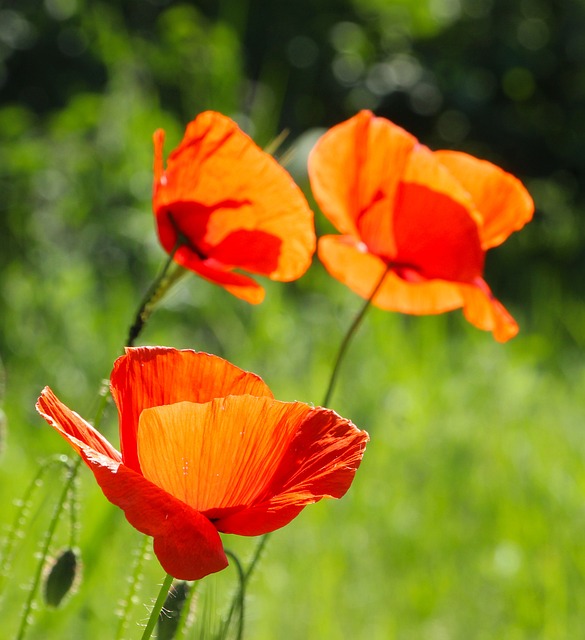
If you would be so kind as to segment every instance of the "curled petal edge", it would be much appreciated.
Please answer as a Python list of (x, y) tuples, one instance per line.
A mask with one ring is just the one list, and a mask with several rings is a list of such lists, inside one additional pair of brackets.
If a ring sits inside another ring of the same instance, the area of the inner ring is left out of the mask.
[(48, 386), (43, 391), (37, 403), (37, 412), (64, 437), (90, 468), (107, 499), (123, 510), (129, 523), (139, 531), (154, 538), (154, 550), (163, 568), (177, 579), (196, 580), (226, 568), (228, 563), (218, 531), (205, 516), (178, 500), (123, 464), (120, 455), (100, 433), (57, 399)]

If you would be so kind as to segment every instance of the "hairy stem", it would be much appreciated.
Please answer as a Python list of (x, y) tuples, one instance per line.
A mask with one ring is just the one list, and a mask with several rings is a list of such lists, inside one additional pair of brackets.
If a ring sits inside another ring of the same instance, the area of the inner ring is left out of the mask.
[(140, 640), (149, 640), (154, 629), (173, 581), (173, 575), (167, 574), (161, 586), (158, 596), (152, 609), (150, 617), (142, 635)]

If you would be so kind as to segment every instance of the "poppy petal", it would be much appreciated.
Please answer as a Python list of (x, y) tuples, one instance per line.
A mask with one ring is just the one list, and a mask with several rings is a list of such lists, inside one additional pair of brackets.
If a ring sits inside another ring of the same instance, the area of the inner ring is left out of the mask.
[(165, 136), (165, 132), (161, 129), (157, 129), (153, 135), (154, 151), (154, 165), (153, 169), (154, 177), (154, 184), (159, 183), (164, 172), (164, 164), (163, 151)]
[(215, 524), (220, 531), (242, 535), (257, 535), (274, 530), (288, 524), (306, 505), (314, 503), (324, 498), (341, 498), (349, 488), (359, 466), (369, 438), (367, 432), (362, 431), (333, 411), (319, 407), (310, 409), (296, 426), (293, 437), (283, 454), (276, 472), (253, 506), (217, 520)]
[(483, 249), (487, 249), (498, 245), (505, 241), (510, 234), (520, 229), (533, 218), (534, 204), (530, 195), (520, 181), (512, 175), (493, 164), (461, 152), (449, 151), (436, 151), (435, 156), (457, 179), (470, 194), (482, 218), (480, 230)]
[(313, 194), (323, 213), (341, 233), (360, 237), (374, 253), (393, 255), (395, 251), (391, 226), (393, 204), (400, 177), (417, 140), (401, 128), (383, 118), (378, 118), (368, 111), (361, 111), (354, 117), (332, 128), (319, 139), (309, 156), (308, 169)]
[(262, 493), (275, 472), (296, 429), (311, 408), (303, 403), (282, 403), (271, 398), (242, 395), (216, 399), (204, 404), (185, 402), (148, 409), (141, 413), (138, 434), (138, 454), (142, 471), (147, 478), (182, 501), (201, 512), (248, 506)]
[(519, 328), (515, 320), (495, 297), (484, 280), (478, 279), (475, 287), (467, 286), (461, 286), (464, 298), (464, 315), (469, 322), (480, 329), (492, 332), (495, 339), (500, 342), (505, 342), (517, 335)]
[[(409, 281), (390, 271), (372, 302), (374, 306), (382, 309), (417, 315), (436, 314), (455, 309), (463, 306), (463, 297), (458, 285), (441, 280), (421, 280)], [(378, 257), (366, 251), (362, 245), (348, 236), (338, 236), (330, 235), (319, 238), (318, 251), (319, 258), (331, 275), (365, 299), (369, 298), (387, 268), (386, 264)]]
[(42, 392), (36, 404), (36, 408), (40, 415), (67, 440), (78, 454), (82, 448), (87, 447), (113, 461), (118, 462), (122, 460), (120, 453), (91, 425), (61, 402), (55, 395), (49, 387), (45, 387)]
[[(201, 114), (188, 125), (183, 141), (169, 156), (166, 171), (155, 185), (153, 203), (161, 243), (169, 253), (176, 242), (179, 230), (187, 239), (195, 254), (207, 256), (231, 234), (239, 230), (263, 232), (254, 240), (264, 248), (257, 253), (258, 263), (254, 263), (249, 252), (240, 244), (231, 244), (229, 260), (223, 260), (226, 264), (243, 267), (252, 272), (265, 274), (272, 279), (287, 281), (300, 277), (309, 267), (315, 248), (313, 215), (302, 192), (285, 169), (271, 156), (263, 151), (230, 119), (218, 113), (209, 111)], [(279, 245), (278, 253), (274, 251), (275, 238)], [(194, 227), (189, 219), (200, 220)], [(269, 265), (265, 251), (272, 258)]]
[(37, 410), (71, 445), (82, 457), (94, 474), (107, 499), (123, 510), (129, 523), (141, 532), (154, 537), (154, 550), (165, 571), (179, 579), (196, 580), (226, 567), (228, 563), (217, 530), (206, 517), (177, 500), (139, 474), (122, 464), (120, 454), (91, 426), (56, 398), (48, 386), (43, 391), (37, 403)]
[(140, 474), (119, 463), (114, 466), (101, 456), (84, 456), (95, 476), (97, 481), (108, 500), (123, 510), (129, 523), (139, 531), (154, 538), (153, 549), (164, 570), (178, 579), (187, 580), (197, 580), (225, 568), (228, 564), (219, 534), (209, 519), (155, 485)]
[(419, 145), (410, 155), (396, 198), (394, 220), (394, 233), (398, 249), (396, 259), (399, 263), (410, 265), (426, 279), (440, 279), (458, 282), (469, 282), (482, 275), (484, 263), (484, 253), (480, 245), (479, 230), (473, 203), (467, 193), (426, 147)]
[(303, 507), (324, 497), (341, 497), (349, 488), (362, 457), (368, 435), (333, 412), (325, 409), (316, 409), (301, 403), (285, 403), (266, 398), (246, 396), (229, 396), (203, 405), (187, 403), (150, 409), (141, 415), (138, 439), (140, 462), (145, 476), (164, 489), (210, 518), (220, 531), (245, 535), (263, 534), (285, 525), (301, 511)]
[(264, 288), (251, 278), (245, 275), (229, 271), (227, 266), (212, 258), (201, 260), (186, 247), (180, 247), (175, 254), (175, 261), (182, 266), (196, 273), (210, 282), (220, 285), (235, 296), (252, 304), (258, 304), (263, 301), (265, 293)]
[(124, 464), (136, 471), (140, 469), (136, 447), (136, 435), (140, 415), (144, 409), (184, 401), (203, 403), (229, 394), (236, 395), (248, 394), (258, 396), (273, 397), (269, 388), (257, 375), (243, 370), (216, 356), (199, 352), (161, 347), (126, 348), (126, 354), (115, 361), (111, 377), (111, 391), (119, 411), (121, 448)]

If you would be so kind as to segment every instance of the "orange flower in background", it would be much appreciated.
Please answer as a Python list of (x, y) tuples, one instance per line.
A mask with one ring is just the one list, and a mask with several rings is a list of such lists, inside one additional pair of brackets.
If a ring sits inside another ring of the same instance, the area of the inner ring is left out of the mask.
[(400, 127), (367, 111), (363, 112), (332, 128), (320, 138), (309, 157), (309, 175), (314, 197), (325, 215), (343, 235), (326, 235), (319, 240), (318, 255), (329, 273), (364, 298), (369, 298), (383, 277), (383, 281), (372, 301), (376, 307), (411, 314), (436, 314), (462, 307), (468, 321), (479, 328), (492, 331), (496, 340), (504, 342), (517, 334), (519, 327), (503, 306), (494, 297), (483, 278), (485, 252), (503, 241), (531, 219), (534, 208), (530, 195), (517, 179), (491, 163), (460, 152), (450, 151), (433, 152)]
[(164, 131), (159, 129), (154, 134), (155, 153), (153, 206), (159, 238), (164, 249), (170, 254), (178, 245), (174, 259), (178, 264), (223, 287), (236, 296), (252, 303), (263, 301), (264, 290), (255, 280), (234, 270), (241, 270), (279, 281), (291, 281), (303, 275), (310, 265), (316, 242), (312, 212), (304, 196), (291, 177), (273, 157), (263, 151), (230, 119), (218, 113), (209, 111), (201, 114), (189, 124), (182, 142), (168, 157), (166, 169), (163, 160)]
[(111, 377), (111, 391), (119, 412), (121, 454), (88, 423), (58, 400), (48, 387), (43, 390), (36, 409), (84, 459), (109, 501), (124, 510), (128, 522), (141, 532), (154, 538), (154, 551), (164, 569), (178, 579), (195, 580), (225, 568), (228, 564), (218, 532), (250, 536), (268, 533), (289, 523), (304, 507), (325, 497), (340, 498), (349, 489), (369, 438), (367, 433), (332, 411), (296, 402), (278, 402), (260, 377), (244, 371), (218, 357), (209, 354), (158, 347), (129, 348), (115, 363)]

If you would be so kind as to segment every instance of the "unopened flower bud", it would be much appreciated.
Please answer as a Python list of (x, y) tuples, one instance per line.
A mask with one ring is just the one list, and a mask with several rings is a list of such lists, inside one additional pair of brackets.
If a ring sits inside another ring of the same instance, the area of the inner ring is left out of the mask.
[(63, 551), (54, 559), (52, 559), (46, 570), (44, 579), (43, 592), (45, 603), (49, 606), (54, 607), (58, 607), (66, 596), (74, 590), (79, 573), (80, 565), (75, 551), (69, 548)]

